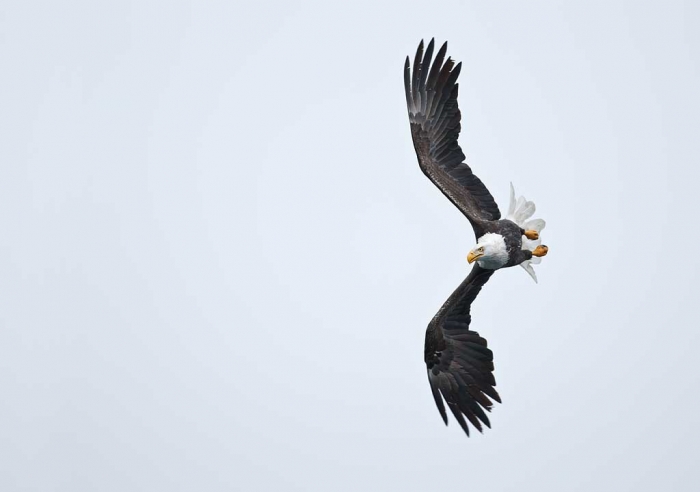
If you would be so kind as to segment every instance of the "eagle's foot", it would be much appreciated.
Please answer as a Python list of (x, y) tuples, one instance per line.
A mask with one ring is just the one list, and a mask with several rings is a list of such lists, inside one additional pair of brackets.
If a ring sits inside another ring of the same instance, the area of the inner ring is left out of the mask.
[(524, 234), (527, 239), (532, 240), (537, 240), (539, 237), (539, 233), (535, 230), (530, 229), (532, 230), (525, 230), (523, 234)]
[(538, 245), (532, 252), (532, 256), (539, 257), (541, 257), (545, 256), (548, 252), (548, 247), (544, 245)]

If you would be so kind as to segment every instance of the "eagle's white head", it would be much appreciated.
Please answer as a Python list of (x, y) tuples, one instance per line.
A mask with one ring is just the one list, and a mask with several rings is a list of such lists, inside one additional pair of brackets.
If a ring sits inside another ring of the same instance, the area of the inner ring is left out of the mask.
[(507, 263), (509, 258), (504, 237), (502, 235), (494, 233), (486, 233), (478, 239), (477, 246), (471, 250), (467, 257), (469, 263), (476, 261), (479, 266), (486, 269), (490, 269), (494, 270), (502, 267)]

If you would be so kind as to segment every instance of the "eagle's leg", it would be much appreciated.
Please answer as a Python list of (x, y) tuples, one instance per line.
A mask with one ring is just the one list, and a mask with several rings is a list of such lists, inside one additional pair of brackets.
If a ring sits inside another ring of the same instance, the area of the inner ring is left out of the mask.
[(532, 252), (532, 256), (539, 257), (541, 257), (545, 256), (548, 252), (548, 247), (544, 245), (538, 245)]
[(523, 235), (527, 237), (527, 239), (532, 240), (537, 240), (539, 237), (539, 233), (535, 230), (529, 229), (531, 230), (525, 230), (523, 231)]

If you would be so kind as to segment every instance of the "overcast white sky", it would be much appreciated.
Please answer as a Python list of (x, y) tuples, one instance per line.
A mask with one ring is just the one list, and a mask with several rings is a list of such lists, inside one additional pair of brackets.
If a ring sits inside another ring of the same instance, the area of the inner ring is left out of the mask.
[[(5, 2), (0, 8), (0, 374), (0, 488), (4, 491), (333, 491), (381, 490), (696, 491), (700, 486), (699, 244), (700, 8), (696, 2), (602, 2), (358, 1), (346, 2)], [(429, 37), (450, 43), (449, 54), (464, 63), (461, 78), (462, 144), (469, 162), (505, 209), (509, 182), (537, 204), (550, 254), (538, 268), (538, 286), (520, 268), (499, 272), (483, 290), (473, 308), (473, 328), (490, 340), (502, 402), (492, 413), (492, 429), (468, 439), (455, 423), (444, 427), (430, 395), (422, 357), (425, 326), (468, 271), (465, 255), (474, 244), (469, 224), (419, 171), (410, 138), (402, 82), (403, 58)]]

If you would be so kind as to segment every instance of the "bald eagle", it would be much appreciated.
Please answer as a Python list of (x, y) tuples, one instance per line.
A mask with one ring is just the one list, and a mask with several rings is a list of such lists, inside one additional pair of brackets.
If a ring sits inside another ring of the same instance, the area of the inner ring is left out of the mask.
[(482, 433), (482, 423), (490, 428), (490, 422), (484, 410), (491, 411), (493, 400), (501, 403), (493, 373), (493, 355), (484, 338), (470, 328), (470, 307), (480, 290), (497, 269), (520, 265), (537, 281), (532, 264), (538, 263), (549, 249), (541, 243), (540, 234), (546, 223), (540, 219), (530, 220), (535, 211), (535, 204), (521, 197), (517, 200), (511, 183), (509, 212), (504, 219), (490, 192), (465, 162), (465, 156), (458, 143), (461, 116), (457, 101), (458, 91), (457, 80), (462, 63), (455, 65), (451, 58), (445, 59), (447, 43), (442, 46), (432, 61), (435, 40), (431, 40), (424, 52), (423, 41), (419, 44), (411, 71), (410, 58), (405, 58), (404, 81), (412, 138), (421, 170), (468, 219), (475, 233), (476, 245), (468, 254), (467, 261), (474, 264), (473, 269), (442, 306), (429, 324), (426, 333), (424, 356), (431, 391), (443, 421), (447, 424), (445, 402), (468, 437), (470, 430), (465, 418)]

